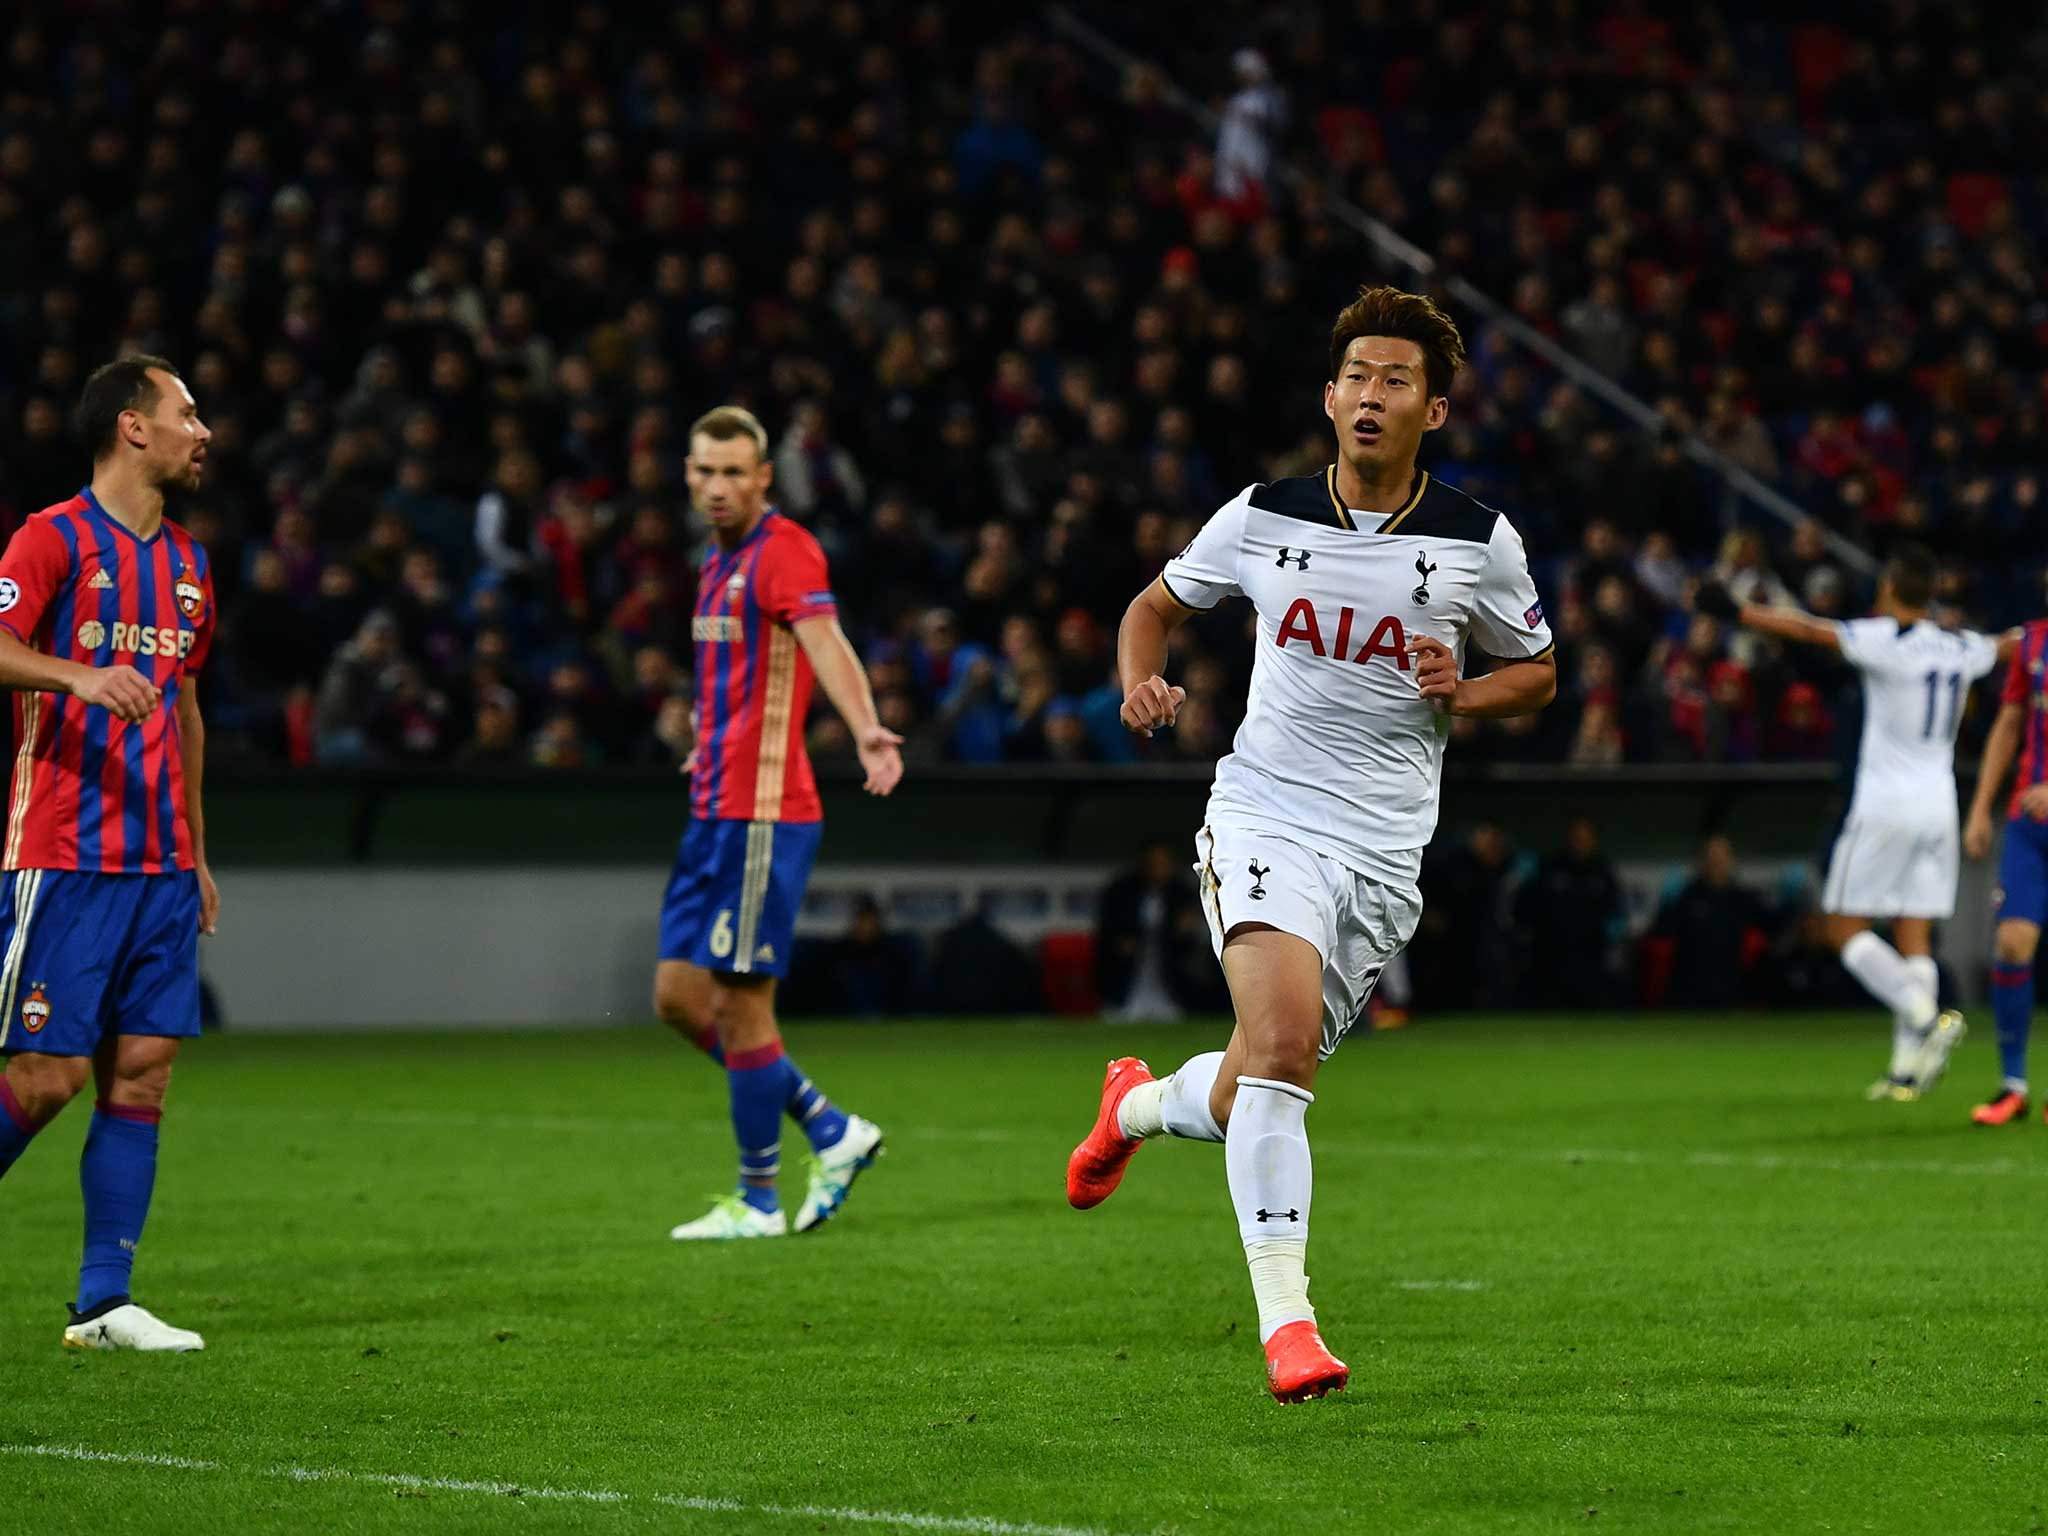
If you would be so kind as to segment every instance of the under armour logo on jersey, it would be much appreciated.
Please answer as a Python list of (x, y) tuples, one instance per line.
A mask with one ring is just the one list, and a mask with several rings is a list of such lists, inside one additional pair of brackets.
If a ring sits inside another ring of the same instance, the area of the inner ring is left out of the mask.
[(1430, 597), (1428, 586), (1429, 577), (1436, 571), (1437, 566), (1427, 561), (1426, 554), (1418, 554), (1415, 564), (1421, 580), (1411, 593), (1412, 601), (1418, 606), (1424, 606), (1428, 604)]
[(1264, 900), (1266, 893), (1262, 884), (1265, 874), (1270, 873), (1270, 867), (1262, 868), (1253, 860), (1247, 863), (1254, 883), (1248, 894), (1252, 900)]
[(1312, 552), (1305, 550), (1296, 552), (1284, 546), (1277, 550), (1275, 563), (1277, 568), (1283, 568), (1292, 563), (1297, 570), (1305, 571)]
[(1271, 1211), (1261, 1208), (1256, 1213), (1256, 1220), (1261, 1223), (1271, 1220), (1279, 1221), (1294, 1222), (1299, 1220), (1299, 1210), (1293, 1208), (1283, 1211)]

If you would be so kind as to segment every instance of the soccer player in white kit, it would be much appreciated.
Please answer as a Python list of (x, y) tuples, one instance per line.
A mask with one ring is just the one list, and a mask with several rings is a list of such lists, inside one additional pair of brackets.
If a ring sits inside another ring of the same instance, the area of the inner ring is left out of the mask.
[[(1248, 1261), (1273, 1396), (1295, 1402), (1344, 1387), (1349, 1369), (1323, 1345), (1308, 1298), (1305, 1260), (1312, 1170), (1305, 1118), (1317, 1069), (1361, 1016), (1383, 967), (1410, 941), (1421, 912), (1416, 877), (1437, 820), (1441, 760), (1453, 715), (1502, 717), (1538, 711), (1555, 696), (1553, 645), (1520, 538), (1504, 517), (1416, 468), (1421, 436), (1442, 426), (1464, 347), (1454, 323), (1423, 295), (1368, 287), (1336, 318), (1324, 404), (1336, 437), (1337, 461), (1321, 473), (1250, 486), (1220, 509), (1125, 614), (1118, 638), (1124, 724), (1143, 736), (1173, 724), (1185, 691), (1164, 681), (1168, 633), (1193, 614), (1242, 595), (1257, 609), (1257, 642), (1246, 712), (1230, 754), (1220, 761), (1195, 859), (1205, 908), (1237, 1020), (1227, 1049), (1198, 1055), (1161, 1080), (1135, 1057), (1110, 1062), (1095, 1127), (1069, 1160), (1068, 1199), (1084, 1210), (1108, 1198), (1143, 1139), (1163, 1134), (1224, 1144), (1228, 1183)], [(1485, 676), (1462, 676), (1468, 649), (1493, 659)]]
[[(1797, 610), (1738, 602), (1719, 584), (1704, 584), (1694, 599), (1697, 610), (1785, 640), (1836, 651), (1861, 674), (1864, 714), (1851, 799), (1831, 856), (1820, 899), (1829, 937), (1850, 973), (1893, 1014), (1893, 1046), (1888, 1072), (1866, 1092), (1869, 1099), (1915, 1100), (1936, 1085), (1967, 1028), (1961, 1013), (1939, 1009), (1937, 967), (1931, 951), (1931, 922), (1954, 915), (1961, 848), (1953, 746), (1968, 688), (2010, 656), (2018, 632), (2000, 639), (1935, 624), (1929, 617), (1937, 563), (1925, 548), (1908, 544), (1893, 555), (1881, 572), (1873, 617), (1844, 622), (1822, 619)], [(1872, 929), (1873, 920), (1890, 920), (1893, 938), (1889, 943)]]

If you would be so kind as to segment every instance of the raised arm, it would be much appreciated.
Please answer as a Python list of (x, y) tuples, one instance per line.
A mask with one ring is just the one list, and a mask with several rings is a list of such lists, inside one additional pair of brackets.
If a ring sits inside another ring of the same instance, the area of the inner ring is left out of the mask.
[(823, 614), (797, 620), (791, 628), (809, 660), (825, 693), (848, 727), (866, 775), (863, 788), (872, 795), (887, 796), (902, 778), (901, 737), (880, 724), (866, 672), (834, 615)]
[(1149, 739), (1157, 728), (1174, 725), (1180, 705), (1186, 697), (1184, 688), (1168, 685), (1161, 674), (1167, 658), (1168, 636), (1194, 612), (1174, 598), (1162, 577), (1140, 592), (1129, 605), (1118, 629), (1118, 679), (1126, 695), (1119, 715), (1126, 728)]
[(1740, 602), (1721, 583), (1708, 581), (1701, 584), (1694, 597), (1695, 611), (1789, 642), (1810, 645), (1841, 653), (1841, 636), (1838, 624), (1795, 609)]

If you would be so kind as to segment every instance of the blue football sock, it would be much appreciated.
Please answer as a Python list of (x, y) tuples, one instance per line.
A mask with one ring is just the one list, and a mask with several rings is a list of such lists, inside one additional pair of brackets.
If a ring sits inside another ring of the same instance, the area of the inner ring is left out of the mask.
[(84, 1199), (85, 1241), (75, 1310), (82, 1315), (129, 1294), (130, 1275), (148, 1212), (155, 1178), (161, 1111), (131, 1106), (116, 1106), (102, 1101), (95, 1107), (80, 1163), (80, 1182)]
[(7, 1084), (4, 1075), (4, 1058), (0, 1058), (0, 1178), (4, 1176), (32, 1140), (38, 1130)]
[(773, 1184), (754, 1183), (749, 1180), (773, 1180), (779, 1170), (780, 1119), (787, 1099), (786, 1077), (789, 1070), (780, 1041), (770, 1045), (732, 1053), (726, 1061), (733, 1126), (740, 1153), (740, 1196), (757, 1209), (769, 1213), (780, 1208)]
[(790, 1061), (790, 1096), (787, 1102), (789, 1115), (802, 1126), (814, 1151), (821, 1152), (837, 1143), (845, 1135), (848, 1117), (828, 1100), (819, 1089)]
[(1993, 966), (1993, 998), (2002, 1075), (2009, 1086), (2025, 1083), (2027, 1045), (2035, 999), (2034, 975), (2032, 964), (2010, 965), (2000, 963)]

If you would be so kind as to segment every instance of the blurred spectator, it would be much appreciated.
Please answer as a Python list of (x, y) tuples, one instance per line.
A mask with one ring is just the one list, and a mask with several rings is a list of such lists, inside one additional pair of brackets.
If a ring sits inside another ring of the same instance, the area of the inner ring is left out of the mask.
[(540, 468), (532, 453), (515, 447), (501, 454), (493, 475), (493, 486), (477, 502), (475, 529), (476, 552), (485, 567), (502, 578), (514, 579), (526, 576), (541, 553), (539, 541), (540, 509)]
[(1038, 1011), (1043, 1004), (1037, 976), (1025, 954), (993, 925), (984, 906), (944, 931), (936, 940), (930, 983), (930, 1006), (945, 1015), (1027, 1015)]
[(1415, 990), (1434, 1006), (1454, 1011), (1502, 1006), (1512, 999), (1514, 985), (1512, 945), (1508, 925), (1511, 849), (1504, 831), (1494, 822), (1482, 821), (1472, 828), (1462, 842), (1446, 846), (1442, 838), (1426, 855), (1421, 883), (1425, 909), (1414, 943)]
[(859, 514), (866, 506), (866, 485), (858, 466), (848, 452), (829, 438), (825, 408), (816, 400), (798, 403), (774, 457), (774, 497), (785, 511), (807, 522), (818, 520), (842, 522)]
[(1745, 1000), (1747, 971), (1769, 918), (1762, 897), (1736, 882), (1734, 849), (1727, 838), (1715, 835), (1704, 842), (1693, 876), (1664, 903), (1656, 917), (1653, 932), (1672, 941), (1673, 957), (1666, 1002), (1674, 1008), (1714, 1011), (1738, 1006)]
[(458, 755), (458, 762), (471, 768), (500, 769), (518, 766), (524, 759), (520, 737), (520, 714), (517, 696), (502, 686), (486, 690), (476, 701), (473, 729), (469, 740)]
[(911, 937), (886, 930), (880, 908), (871, 896), (862, 895), (856, 903), (845, 935), (834, 943), (821, 962), (829, 985), (830, 1011), (860, 1018), (883, 1018), (903, 1014), (912, 1008), (914, 983), (919, 963), (918, 947)]
[(380, 720), (385, 696), (395, 682), (394, 671), (400, 660), (399, 625), (389, 613), (378, 609), (364, 618), (354, 637), (336, 652), (320, 684), (315, 710), (316, 751), (322, 763), (350, 764), (373, 760), (376, 755), (371, 726)]
[(1095, 977), (1105, 1016), (1124, 1021), (1172, 1021), (1195, 1004), (1184, 972), (1191, 954), (1213, 971), (1196, 885), (1183, 860), (1177, 860), (1164, 845), (1148, 846), (1136, 867), (1112, 880), (1101, 896), (1098, 912)]
[(1613, 866), (1600, 847), (1593, 823), (1580, 817), (1569, 825), (1563, 850), (1546, 856), (1517, 892), (1513, 911), (1529, 952), (1527, 999), (1537, 1007), (1574, 1010), (1607, 1009), (1621, 1006), (1627, 998), (1627, 982), (1617, 964), (1618, 941), (1623, 933), (1623, 909), (1620, 883)]
[(1263, 206), (1265, 189), (1270, 173), (1274, 141), (1283, 129), (1286, 101), (1272, 80), (1270, 67), (1264, 55), (1254, 48), (1242, 48), (1232, 56), (1232, 69), (1239, 87), (1226, 105), (1218, 131), (1215, 153), (1215, 190), (1218, 197), (1246, 213)]

